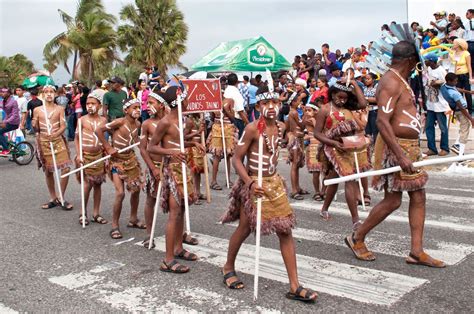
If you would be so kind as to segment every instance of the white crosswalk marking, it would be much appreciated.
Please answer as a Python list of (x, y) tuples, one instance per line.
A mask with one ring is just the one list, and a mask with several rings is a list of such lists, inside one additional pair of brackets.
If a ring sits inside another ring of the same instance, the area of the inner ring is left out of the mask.
[[(466, 232), (474, 232), (474, 220), (451, 216), (439, 216), (439, 220), (430, 219), (428, 214), (424, 225), (427, 226)], [(294, 202), (290, 203), (293, 208), (319, 213), (320, 205), (314, 202), (304, 201)], [(329, 212), (347, 216), (350, 216), (350, 212), (346, 205), (340, 206), (339, 203), (334, 203), (329, 207)], [(384, 220), (387, 221), (403, 222), (408, 223), (408, 217), (406, 213), (402, 212), (394, 212)], [(361, 219), (365, 219), (369, 213), (367, 212), (359, 211), (359, 215)]]
[(17, 314), (18, 312), (8, 307), (1, 303), (0, 304), (0, 313), (5, 314)]
[[(410, 237), (382, 232), (372, 231), (366, 240), (367, 246), (372, 252), (401, 257), (406, 257), (410, 248)], [(436, 248), (426, 249), (426, 252), (435, 258), (443, 260), (448, 265), (455, 265), (464, 260), (469, 255), (474, 252), (474, 247), (470, 245), (433, 240), (429, 242), (434, 244)], [(346, 247), (343, 240), (347, 234), (329, 233), (324, 231), (301, 228), (295, 228), (293, 231), (293, 237), (301, 239), (320, 242), (331, 245)], [(236, 223), (227, 224), (227, 225), (237, 227)], [(433, 247), (428, 245), (427, 247)]]
[[(312, 289), (333, 295), (371, 304), (390, 305), (396, 302), (407, 293), (429, 281), (428, 280), (399, 274), (345, 264), (297, 254), (300, 281)], [(226, 240), (198, 233), (200, 244), (192, 248), (193, 251), (198, 252), (201, 259), (215, 266), (222, 267), (226, 260), (228, 241)], [(288, 283), (286, 270), (280, 252), (277, 250), (261, 247), (260, 273), (262, 278)], [(239, 252), (237, 259), (238, 270), (244, 273), (253, 274), (254, 266), (254, 245), (243, 244)], [(158, 237), (156, 241), (156, 250), (165, 251), (165, 237)]]

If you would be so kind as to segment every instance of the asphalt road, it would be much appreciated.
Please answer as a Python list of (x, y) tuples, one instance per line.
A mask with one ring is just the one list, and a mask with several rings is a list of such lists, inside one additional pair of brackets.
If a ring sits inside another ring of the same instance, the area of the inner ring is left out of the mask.
[[(333, 218), (326, 223), (317, 216), (322, 204), (309, 199), (292, 202), (297, 216), (298, 228), (294, 233), (297, 248), (300, 282), (320, 292), (316, 304), (303, 304), (284, 298), (288, 288), (286, 272), (280, 256), (277, 236), (262, 237), (262, 255), (259, 300), (253, 303), (253, 255), (255, 239), (250, 235), (237, 260), (237, 270), (247, 287), (241, 291), (231, 291), (223, 286), (220, 268), (225, 259), (228, 240), (234, 229), (233, 225), (221, 225), (216, 223), (225, 210), (229, 190), (213, 191), (211, 204), (191, 207), (191, 230), (202, 243), (197, 247), (188, 247), (202, 258), (197, 262), (185, 262), (192, 268), (188, 274), (176, 275), (160, 272), (159, 265), (164, 256), (163, 248), (165, 215), (159, 214), (157, 228), (157, 249), (149, 251), (138, 244), (145, 238), (145, 231), (125, 228), (129, 210), (127, 197), (121, 221), (124, 238), (118, 241), (109, 238), (110, 225), (91, 224), (84, 229), (78, 223), (80, 204), (80, 189), (76, 180), (71, 180), (65, 197), (77, 207), (72, 213), (58, 209), (42, 210), (39, 206), (47, 200), (47, 193), (42, 172), (36, 169), (35, 162), (23, 168), (1, 158), (0, 229), (0, 312), (123, 312), (140, 311), (177, 312), (225, 311), (268, 312), (447, 312), (471, 312), (473, 307), (474, 234), (474, 176), (449, 175), (431, 171), (427, 189), (427, 214), (425, 230), (425, 246), (434, 257), (443, 258), (450, 265), (444, 269), (433, 269), (405, 264), (404, 257), (408, 253), (410, 240), (407, 219), (407, 196), (405, 196), (403, 206), (369, 236), (369, 247), (373, 249), (379, 259), (370, 263), (358, 261), (344, 245), (343, 237), (351, 231), (350, 217), (342, 193), (330, 210)], [(114, 192), (113, 187), (108, 181), (103, 187), (102, 215), (110, 221)], [(310, 189), (310, 178), (303, 168), (302, 185)], [(281, 161), (280, 172), (288, 178), (288, 166)], [(381, 194), (372, 192), (373, 203), (380, 201)], [(143, 218), (144, 193), (140, 201), (140, 218)], [(221, 175), (220, 183), (225, 184)]]

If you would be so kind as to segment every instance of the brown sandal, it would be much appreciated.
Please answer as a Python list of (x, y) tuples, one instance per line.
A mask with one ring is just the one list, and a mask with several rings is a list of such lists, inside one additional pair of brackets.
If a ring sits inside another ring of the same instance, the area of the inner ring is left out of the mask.
[(445, 268), (446, 264), (440, 260), (435, 259), (423, 252), (418, 257), (411, 253), (410, 252), (408, 257), (406, 258), (406, 262), (407, 264), (418, 265), (426, 266), (436, 268)]
[[(227, 287), (228, 288), (234, 290), (234, 289), (237, 290), (243, 289), (245, 287), (243, 283), (238, 277), (235, 271), (231, 271), (225, 274), (224, 275), (224, 271), (223, 274), (224, 279), (223, 282)], [(227, 280), (234, 277), (237, 279), (235, 281), (228, 283)]]
[[(357, 259), (365, 261), (374, 261), (376, 258), (374, 254), (368, 250), (364, 242), (356, 242), (354, 239), (354, 234), (351, 235), (346, 237), (344, 240), (347, 246), (350, 248)], [(358, 251), (362, 251), (362, 253), (357, 253)]]
[(199, 241), (195, 238), (190, 235), (189, 235), (186, 233), (184, 233), (183, 236), (183, 243), (190, 245), (198, 245), (199, 243)]
[(172, 260), (170, 263), (166, 263), (163, 259), (161, 266), (160, 264), (160, 271), (173, 273), (180, 274), (189, 272), (189, 267), (183, 265), (178, 263), (176, 260)]
[(176, 259), (180, 259), (188, 261), (196, 261), (198, 260), (198, 256), (195, 254), (188, 251), (184, 249), (179, 253), (174, 255), (174, 256)]

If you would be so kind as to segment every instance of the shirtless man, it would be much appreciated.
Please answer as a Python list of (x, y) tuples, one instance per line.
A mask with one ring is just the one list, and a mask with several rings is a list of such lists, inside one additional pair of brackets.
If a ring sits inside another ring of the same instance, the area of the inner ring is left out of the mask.
[[(178, 106), (178, 97), (182, 97), (182, 106), (184, 106), (185, 98), (184, 94), (176, 95), (180, 92), (177, 86), (173, 86), (168, 88), (163, 92), (157, 93), (171, 109), (170, 113), (159, 121), (148, 146), (148, 153), (163, 156), (163, 179), (165, 183), (162, 188), (160, 203), (164, 213), (169, 213), (168, 220), (166, 227), (166, 252), (165, 257), (160, 266), (160, 270), (165, 272), (180, 273), (184, 273), (189, 272), (190, 268), (179, 263), (176, 259), (181, 259), (189, 261), (195, 261), (198, 259), (197, 255), (186, 250), (183, 247), (184, 211), (185, 202), (184, 197), (184, 184), (187, 184), (188, 198), (190, 205), (198, 198), (195, 194), (191, 176), (187, 167), (187, 182), (184, 183), (182, 171), (182, 162), (186, 162), (186, 154), (181, 152), (180, 147), (180, 138)], [(203, 151), (205, 150), (199, 143), (193, 142), (184, 142), (184, 147), (196, 147)]]
[[(109, 235), (114, 239), (118, 239), (122, 238), (122, 234), (119, 228), (119, 221), (122, 208), (122, 204), (125, 197), (124, 184), (126, 185), (126, 189), (131, 192), (130, 201), (131, 210), (129, 222), (126, 227), (133, 228), (146, 229), (146, 225), (139, 221), (137, 214), (138, 210), (140, 190), (144, 184), (141, 171), (140, 164), (133, 149), (120, 153), (117, 151), (135, 143), (139, 140), (138, 131), (140, 127), (140, 123), (138, 120), (140, 116), (140, 100), (136, 99), (126, 99), (123, 105), (125, 117), (116, 119), (99, 128), (96, 133), (108, 155), (112, 155), (111, 160), (111, 175), (114, 185), (116, 193), (113, 207), (112, 228)], [(108, 142), (105, 137), (105, 132), (112, 133), (112, 147)]]
[[(247, 125), (237, 146), (233, 160), (233, 164), (240, 178), (234, 185), (231, 192), (229, 207), (222, 219), (222, 223), (228, 223), (239, 219), (239, 225), (230, 239), (226, 262), (222, 270), (224, 282), (229, 289), (241, 289), (245, 286), (239, 279), (235, 270), (235, 261), (239, 250), (242, 244), (256, 227), (256, 197), (262, 197), (262, 211), (261, 234), (266, 236), (276, 232), (279, 239), (281, 252), (287, 271), (290, 284), (290, 291), (286, 294), (287, 298), (300, 301), (313, 302), (317, 297), (317, 293), (300, 285), (298, 280), (295, 247), (292, 231), (296, 224), (296, 218), (286, 195), (284, 180), (277, 172), (277, 167), (280, 149), (285, 129), (284, 123), (276, 121), (281, 105), (278, 93), (270, 92), (267, 86), (261, 86), (257, 92), (257, 108), (262, 114), (263, 121), (257, 120)], [(262, 168), (263, 172), (263, 183), (261, 187), (257, 185), (259, 138), (261, 131), (264, 139)], [(247, 165), (242, 164), (245, 157), (247, 161)]]
[[(93, 92), (87, 96), (86, 105), (87, 115), (80, 117), (82, 129), (82, 146), (80, 149), (79, 136), (79, 128), (77, 128), (75, 138), (75, 145), (77, 154), (75, 162), (77, 166), (88, 164), (103, 157), (103, 148), (95, 132), (107, 123), (106, 117), (99, 116), (98, 112), (101, 108), (102, 97), (99, 93)], [(82, 220), (85, 219), (85, 224), (88, 225), (89, 221), (87, 217), (87, 206), (91, 190), (94, 190), (93, 198), (94, 200), (92, 221), (101, 224), (107, 224), (107, 221), (100, 214), (101, 192), (101, 185), (105, 182), (106, 176), (106, 172), (105, 161), (84, 169), (84, 178), (85, 216), (80, 215), (79, 222), (82, 226)], [(79, 152), (82, 148), (83, 159), (81, 161)], [(77, 174), (78, 180), (80, 180), (79, 174)]]
[[(233, 154), (238, 137), (238, 131), (233, 122), (234, 120), (233, 99), (224, 99), (223, 104), (223, 113), (214, 113), (214, 122), (212, 126), (211, 132), (208, 137), (206, 145), (208, 150), (212, 155), (213, 160), (212, 177), (210, 185), (210, 188), (214, 190), (222, 190), (222, 187), (217, 182), (217, 176), (220, 160), (227, 158), (227, 172), (230, 176), (230, 158)], [(226, 143), (226, 152), (224, 152), (223, 147), (221, 119), (223, 119), (225, 143)]]
[(297, 110), (306, 94), (303, 92), (295, 92), (289, 97), (290, 110), (287, 123), (288, 129), (288, 161), (291, 165), (291, 186), (292, 190), (290, 196), (293, 199), (298, 200), (302, 200), (305, 198), (302, 196), (310, 193), (302, 189), (299, 184), (299, 168), (303, 167), (305, 163), (304, 148), (304, 132), (305, 126), (303, 122), (300, 118)]
[(392, 64), (390, 69), (382, 78), (379, 83), (376, 94), (376, 99), (381, 108), (378, 113), (377, 126), (380, 132), (377, 138), (374, 151), (375, 169), (379, 169), (398, 165), (402, 168), (401, 172), (382, 176), (374, 177), (372, 184), (374, 188), (385, 191), (384, 199), (374, 207), (367, 218), (352, 235), (346, 236), (345, 241), (358, 259), (369, 261), (375, 260), (375, 255), (368, 250), (364, 242), (367, 234), (401, 205), (403, 191), (407, 191), (410, 197), (409, 208), (409, 221), (411, 232), (411, 250), (405, 261), (410, 264), (423, 265), (440, 268), (445, 267), (445, 263), (431, 257), (423, 251), (423, 235), (426, 199), (424, 187), (429, 177), (424, 170), (413, 168), (413, 162), (423, 159), (418, 140), (421, 130), (420, 118), (416, 107), (414, 95), (407, 80), (419, 60), (415, 45), (406, 41), (401, 41), (394, 46), (392, 53)]
[[(188, 161), (193, 179), (195, 193), (198, 197), (194, 204), (195, 205), (202, 205), (201, 200), (206, 200), (206, 197), (200, 192), (201, 178), (201, 174), (204, 173), (204, 153), (200, 152), (195, 146), (187, 148), (188, 157)], [(205, 120), (201, 117), (199, 113), (189, 114), (186, 118), (185, 131), (185, 140), (194, 142), (201, 143), (201, 135), (205, 128)]]
[[(43, 170), (45, 174), (47, 187), (50, 195), (50, 201), (42, 206), (42, 210), (60, 206), (65, 210), (73, 210), (73, 205), (64, 200), (63, 207), (56, 193), (54, 174), (55, 171), (50, 143), (53, 143), (54, 152), (58, 171), (62, 173), (68, 173), (72, 164), (68, 146), (63, 134), (66, 128), (64, 108), (59, 106), (54, 103), (54, 99), (56, 88), (51, 85), (43, 86), (42, 96), (43, 94), (43, 105), (34, 109), (32, 124), (36, 134), (38, 164)], [(68, 183), (69, 177), (60, 179), (61, 192), (64, 197)]]

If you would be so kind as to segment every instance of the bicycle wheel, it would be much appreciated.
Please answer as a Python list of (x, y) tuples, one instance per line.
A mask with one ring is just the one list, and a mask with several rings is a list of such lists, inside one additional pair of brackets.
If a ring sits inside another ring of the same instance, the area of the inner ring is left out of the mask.
[(28, 165), (33, 160), (35, 151), (33, 145), (28, 142), (24, 141), (14, 145), (14, 146), (13, 150), (11, 152), (13, 159), (18, 165)]

